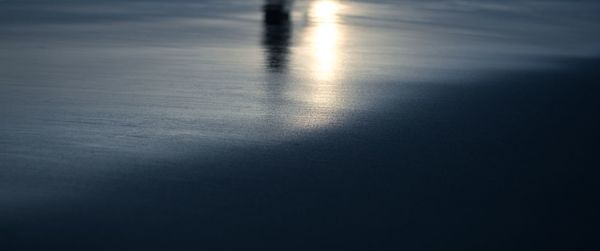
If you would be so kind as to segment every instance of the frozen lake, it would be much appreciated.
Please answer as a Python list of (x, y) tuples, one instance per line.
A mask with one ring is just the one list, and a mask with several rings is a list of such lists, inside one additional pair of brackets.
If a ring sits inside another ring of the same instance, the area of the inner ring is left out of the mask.
[(357, 125), (369, 125), (368, 116), (390, 110), (418, 114), (423, 105), (438, 101), (441, 91), (433, 86), (485, 85), (494, 74), (516, 71), (549, 71), (562, 69), (564, 60), (596, 57), (600, 49), (600, 4), (595, 1), (486, 1), (338, 1), (330, 0), (296, 1), (291, 24), (267, 25), (263, 23), (259, 0), (144, 1), (32, 1), (0, 0), (0, 206), (0, 221), (38, 214), (38, 210), (56, 210), (109, 191), (113, 183), (127, 183), (128, 177), (144, 177), (194, 181), (181, 163), (198, 163), (194, 174), (237, 176), (235, 168), (219, 171), (219, 165), (203, 164), (224, 160), (240, 152), (272, 148), (350, 130)]

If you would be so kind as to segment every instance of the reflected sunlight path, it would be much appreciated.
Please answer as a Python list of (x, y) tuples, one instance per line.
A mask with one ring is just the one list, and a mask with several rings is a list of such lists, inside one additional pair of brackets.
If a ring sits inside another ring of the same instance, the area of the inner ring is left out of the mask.
[(316, 128), (328, 125), (335, 121), (338, 117), (336, 111), (343, 105), (340, 100), (340, 86), (341, 80), (339, 63), (340, 59), (340, 43), (343, 33), (339, 23), (339, 16), (342, 6), (340, 2), (335, 0), (321, 0), (310, 3), (308, 11), (308, 27), (305, 34), (305, 42), (309, 51), (306, 56), (300, 54), (308, 63), (309, 76), (310, 80), (307, 84), (308, 90), (304, 96), (303, 101), (308, 103), (312, 107), (320, 112), (306, 116), (301, 116), (299, 121), (296, 121), (295, 125), (305, 128)]

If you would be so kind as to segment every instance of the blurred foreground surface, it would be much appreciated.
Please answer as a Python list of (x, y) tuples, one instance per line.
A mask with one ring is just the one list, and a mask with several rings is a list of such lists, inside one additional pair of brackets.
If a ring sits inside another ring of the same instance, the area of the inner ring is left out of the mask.
[(5, 250), (48, 249), (79, 250), (152, 249), (397, 250), (481, 249), (488, 250), (592, 250), (595, 193), (597, 133), (599, 47), (600, 4), (593, 1), (505, 1), (298, 1), (290, 23), (266, 26), (261, 18), (261, 1), (11, 1), (0, 1), (0, 238)]

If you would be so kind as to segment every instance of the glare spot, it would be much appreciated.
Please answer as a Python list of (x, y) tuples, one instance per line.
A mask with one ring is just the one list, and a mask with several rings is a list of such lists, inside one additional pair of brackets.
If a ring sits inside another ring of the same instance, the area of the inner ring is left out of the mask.
[(318, 127), (329, 124), (335, 120), (335, 110), (339, 108), (340, 104), (339, 68), (340, 52), (340, 39), (342, 34), (339, 22), (339, 13), (341, 6), (339, 2), (334, 0), (320, 0), (318, 1), (313, 1), (309, 9), (309, 23), (310, 27), (307, 33), (307, 40), (309, 47), (309, 55), (310, 69), (312, 73), (312, 81), (308, 88), (306, 99), (318, 112), (309, 115), (300, 119), (297, 124), (305, 128), (314, 127)]
[(339, 4), (337, 1), (329, 0), (318, 1), (314, 2), (311, 8), (311, 12), (312, 18), (316, 19), (315, 21), (323, 23), (324, 22), (335, 22), (337, 17), (337, 13), (339, 8)]
[(310, 16), (313, 27), (310, 38), (311, 42), (315, 78), (322, 81), (330, 81), (334, 80), (337, 66), (338, 54), (339, 27), (337, 23), (339, 4), (337, 1), (327, 0), (323, 0), (314, 2), (311, 8)]

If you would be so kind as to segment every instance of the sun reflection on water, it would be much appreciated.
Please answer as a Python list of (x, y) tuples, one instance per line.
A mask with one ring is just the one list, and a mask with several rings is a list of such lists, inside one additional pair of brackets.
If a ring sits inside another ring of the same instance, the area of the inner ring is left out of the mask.
[[(347, 108), (344, 103), (343, 92), (344, 70), (341, 65), (343, 50), (342, 46), (344, 31), (341, 21), (341, 13), (343, 6), (341, 0), (312, 0), (305, 12), (306, 24), (297, 35), (301, 38), (297, 48), (287, 50), (291, 43), (291, 27), (287, 27), (288, 23), (277, 25), (265, 26), (265, 30), (263, 42), (267, 52), (266, 65), (270, 78), (269, 83), (270, 96), (269, 100), (278, 107), (289, 98), (302, 108), (298, 109), (280, 111), (274, 108), (282, 121), (296, 129), (316, 129), (332, 125), (341, 120), (340, 111)], [(288, 52), (292, 65), (288, 70), (287, 63)], [(294, 79), (300, 80), (293, 85), (286, 85)]]
[[(323, 109), (333, 109), (339, 106), (339, 66), (339, 45), (341, 34), (339, 24), (339, 12), (341, 8), (340, 2), (336, 0), (318, 0), (311, 3), (308, 14), (310, 27), (307, 31), (307, 40), (310, 52), (309, 63), (309, 67), (313, 81), (311, 81), (310, 90), (307, 100), (314, 106)], [(331, 118), (323, 118), (323, 123), (327, 123)]]
[(338, 42), (339, 38), (338, 23), (338, 11), (340, 7), (338, 1), (330, 0), (322, 0), (320, 1), (316, 1), (311, 5), (309, 15), (311, 23), (314, 25), (309, 35), (312, 52), (314, 72), (314, 76), (317, 80), (326, 81), (331, 81), (335, 79), (335, 74), (338, 55)]
[(308, 63), (309, 79), (303, 100), (312, 107), (311, 112), (302, 116), (296, 118), (295, 125), (304, 128), (316, 128), (331, 124), (338, 119), (337, 110), (341, 109), (340, 80), (339, 68), (340, 52), (340, 42), (342, 34), (339, 21), (339, 12), (342, 6), (338, 0), (314, 0), (309, 6), (308, 13), (308, 27), (305, 34), (307, 54), (304, 56)]

